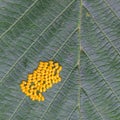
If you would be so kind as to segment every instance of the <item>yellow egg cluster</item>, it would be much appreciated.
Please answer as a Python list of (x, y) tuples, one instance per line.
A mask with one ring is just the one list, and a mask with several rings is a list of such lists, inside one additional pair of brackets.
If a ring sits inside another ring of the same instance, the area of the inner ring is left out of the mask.
[(28, 77), (26, 82), (24, 79), (20, 85), (22, 92), (24, 93), (31, 98), (31, 100), (45, 101), (43, 100), (45, 99), (42, 93), (45, 92), (47, 92), (45, 91), (53, 86), (53, 84), (55, 84), (61, 81), (60, 72), (62, 70), (62, 66), (59, 65), (59, 63), (51, 61), (47, 61), (49, 62), (40, 62), (37, 69), (33, 71), (33, 73), (32, 74), (28, 74)]

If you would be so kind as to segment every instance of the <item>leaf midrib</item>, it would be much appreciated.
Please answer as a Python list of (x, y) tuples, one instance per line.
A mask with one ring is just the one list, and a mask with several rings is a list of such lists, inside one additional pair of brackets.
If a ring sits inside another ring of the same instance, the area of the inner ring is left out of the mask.
[[(21, 56), (22, 57), (18, 58), (18, 60), (17, 60), (15, 65), (11, 65), (13, 66), (8, 70), (11, 71), (19, 61), (20, 59), (24, 58), (23, 57), (29, 50), (37, 41), (39, 38), (39, 37), (43, 35), (46, 30), (55, 22), (57, 18), (56, 18), (41, 32), (40, 36), (36, 38), (35, 40), (28, 48)], [(118, 53), (120, 55), (119, 51), (117, 49), (106, 34), (102, 29), (97, 22), (96, 20), (96, 22), (101, 31), (101, 33), (102, 31), (105, 37), (106, 35), (106, 37), (109, 41), (109, 42)], [(17, 21), (16, 19), (17, 22), (14, 23), (16, 24), (12, 26), (12, 25), (7, 29), (8, 30), (4, 32), (0, 37), (1, 38), (11, 29), (19, 22), (21, 18)], [(24, 101), (25, 97), (24, 97), (20, 103), (18, 105), (16, 111), (14, 111), (14, 113), (12, 117), (11, 116), (9, 120), (11, 120), (11, 119), (19, 108)], [(89, 96), (88, 96), (91, 102), (93, 102), (93, 105), (94, 103)], [(80, 66), (80, 57), (79, 59), (79, 68)], [(5, 74), (5, 77), (10, 73), (8, 72), (6, 76)], [(25, 14), (30, 11), (28, 10)], [(78, 45), (81, 45), (80, 40), (79, 42), (80, 44)], [(81, 18), (82, 16), (82, 11), (81, 13)], [(81, 28), (81, 23), (80, 25), (80, 30)], [(81, 2), (82, 4), (82, 0), (80, 0)], [(81, 33), (81, 29), (79, 32)], [(21, 16), (23, 17), (26, 15)], [(118, 100), (120, 101), (119, 97)], [(36, 1), (35, 5), (37, 3)], [(80, 53), (80, 52), (81, 51), (77, 52)], [(92, 62), (91, 58), (90, 59)], [(4, 80), (4, 75), (3, 78)], [(2, 82), (1, 80), (0, 83)], [(37, 1), (39, 0), (35, 0)], [(74, 1), (76, 0), (72, 0)], [(94, 18), (93, 20), (95, 20)], [(94, 63), (93, 61), (92, 63)], [(78, 102), (80, 102), (79, 100)], [(82, 10), (82, 7), (81, 8)], [(59, 15), (58, 16), (59, 18)], [(81, 90), (81, 87), (80, 88)]]
[(83, 119), (81, 117), (81, 113), (80, 108), (81, 110), (80, 106), (81, 107), (80, 103), (81, 89), (81, 82), (80, 78), (81, 80), (80, 76), (79, 72), (80, 74), (80, 58), (81, 44), (81, 30), (82, 16), (83, 2), (84, 1), (80, 0), (79, 6), (79, 10), (78, 23), (78, 29), (79, 27), (78, 32), (78, 44), (79, 42), (78, 51), (78, 57), (77, 55), (78, 59), (77, 63), (78, 69), (78, 74), (79, 78), (78, 85), (79, 83), (78, 96), (78, 101), (77, 102), (78, 106), (79, 116), (80, 120)]

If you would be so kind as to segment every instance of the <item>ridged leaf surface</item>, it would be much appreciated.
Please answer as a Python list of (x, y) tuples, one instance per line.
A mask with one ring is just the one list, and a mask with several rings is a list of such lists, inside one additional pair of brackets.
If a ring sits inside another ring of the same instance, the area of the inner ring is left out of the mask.
[[(120, 7), (120, 0), (15, 0), (0, 0), (0, 120), (120, 120)], [(22, 92), (19, 86), (22, 80), (26, 80), (28, 73), (32, 73), (33, 71), (38, 65), (40, 61), (48, 61), (51, 60), (57, 61), (63, 68), (61, 73), (62, 81), (51, 88), (44, 93), (45, 98), (45, 102), (32, 101), (24, 94)]]

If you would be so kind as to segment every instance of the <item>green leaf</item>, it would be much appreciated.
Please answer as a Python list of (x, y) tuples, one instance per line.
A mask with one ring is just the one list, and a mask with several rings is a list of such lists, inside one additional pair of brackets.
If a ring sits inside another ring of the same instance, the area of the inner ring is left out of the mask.
[[(0, 120), (72, 120), (120, 120), (120, 48), (120, 10), (119, 12), (120, 0), (111, 0), (15, 0), (1, 0), (0, 3)], [(52, 60), (59, 62), (63, 69), (61, 73), (62, 81), (51, 88), (44, 93), (45, 98), (45, 102), (32, 101), (24, 94), (22, 92), (19, 86), (22, 80), (26, 80), (28, 73), (31, 73), (38, 65), (40, 61), (47, 61)]]

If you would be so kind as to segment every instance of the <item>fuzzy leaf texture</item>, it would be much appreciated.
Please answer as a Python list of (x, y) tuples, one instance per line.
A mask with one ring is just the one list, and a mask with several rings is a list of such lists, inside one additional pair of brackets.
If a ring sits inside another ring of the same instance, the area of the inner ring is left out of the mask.
[[(120, 0), (0, 0), (0, 120), (120, 120), (120, 6)], [(29, 73), (32, 73), (40, 61), (48, 61), (50, 60), (57, 61), (62, 67), (61, 75), (62, 81), (51, 88), (44, 93), (45, 98), (44, 102), (33, 101), (22, 92), (19, 86), (22, 80), (26, 80)]]

